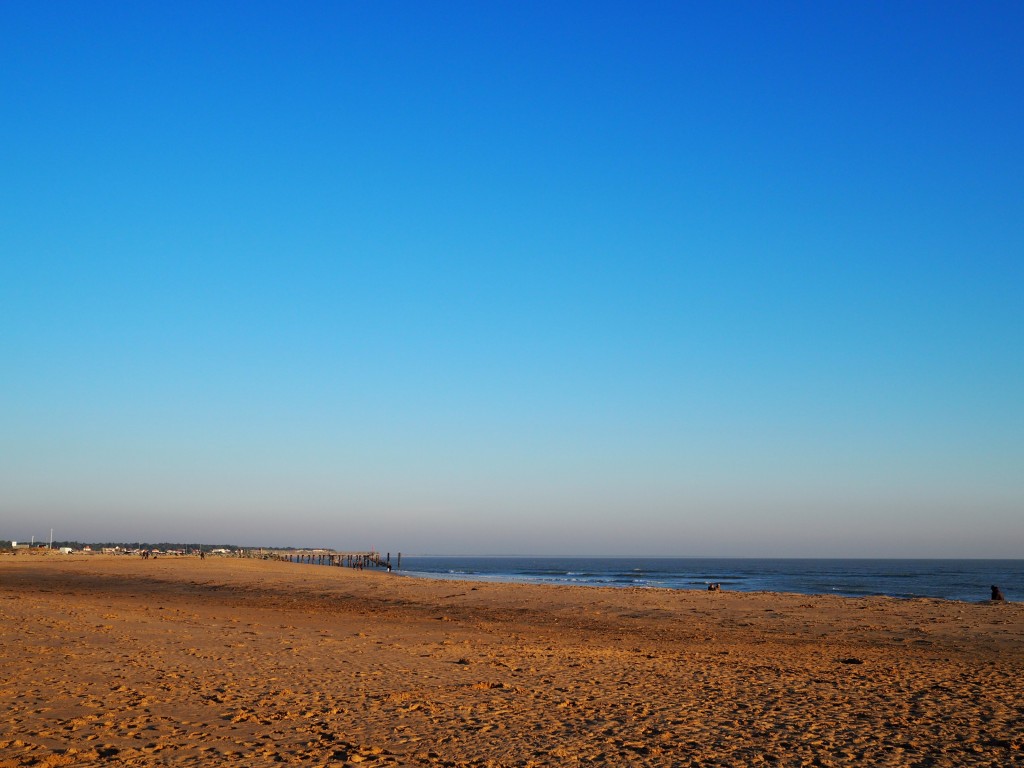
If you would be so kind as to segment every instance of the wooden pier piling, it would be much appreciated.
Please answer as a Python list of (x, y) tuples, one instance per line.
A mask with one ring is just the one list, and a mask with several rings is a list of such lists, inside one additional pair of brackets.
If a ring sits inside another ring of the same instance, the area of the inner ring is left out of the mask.
[(384, 568), (390, 570), (390, 558), (383, 558), (379, 552), (373, 551), (301, 550), (263, 550), (263, 557), (289, 562), (361, 569), (368, 568)]

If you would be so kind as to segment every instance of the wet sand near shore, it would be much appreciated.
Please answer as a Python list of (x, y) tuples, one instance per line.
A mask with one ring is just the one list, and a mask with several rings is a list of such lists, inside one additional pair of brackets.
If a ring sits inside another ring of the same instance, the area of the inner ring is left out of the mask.
[(987, 603), (430, 581), (377, 572), (244, 559), (24, 554), (0, 557), (0, 704), (6, 713), (0, 733), (0, 767), (84, 765), (534, 766), (575, 765), (702, 766), (905, 766), (1024, 765), (1024, 605)]

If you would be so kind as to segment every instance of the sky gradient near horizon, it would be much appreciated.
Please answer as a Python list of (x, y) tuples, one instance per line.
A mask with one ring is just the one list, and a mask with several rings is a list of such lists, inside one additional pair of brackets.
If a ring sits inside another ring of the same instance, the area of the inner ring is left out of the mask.
[(164, 540), (461, 554), (1023, 557), (1024, 548), (1024, 6), (1019, 3), (406, 3), (41, 3), (9, 0), (0, 11), (0, 539)]

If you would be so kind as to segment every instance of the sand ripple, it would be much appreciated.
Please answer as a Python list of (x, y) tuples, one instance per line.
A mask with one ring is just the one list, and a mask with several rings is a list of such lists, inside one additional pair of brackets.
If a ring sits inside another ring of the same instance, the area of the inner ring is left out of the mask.
[(547, 766), (556, 765), (713, 766), (905, 766), (1024, 765), (1024, 616), (1022, 606), (899, 600), (425, 582), (390, 575), (260, 561), (19, 556), (0, 559), (0, 702), (7, 714), (0, 735), (0, 766), (175, 765)]

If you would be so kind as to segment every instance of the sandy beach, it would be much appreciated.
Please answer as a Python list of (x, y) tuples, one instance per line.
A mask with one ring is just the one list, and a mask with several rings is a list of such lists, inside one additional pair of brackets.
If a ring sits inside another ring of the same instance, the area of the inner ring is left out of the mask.
[(0, 704), (7, 713), (0, 734), (0, 766), (129, 765), (363, 765), (458, 766), (637, 765), (649, 766), (836, 765), (911, 766), (1024, 765), (1024, 605), (924, 600), (541, 586), (419, 580), (387, 573), (242, 559), (20, 554), (0, 557)]

